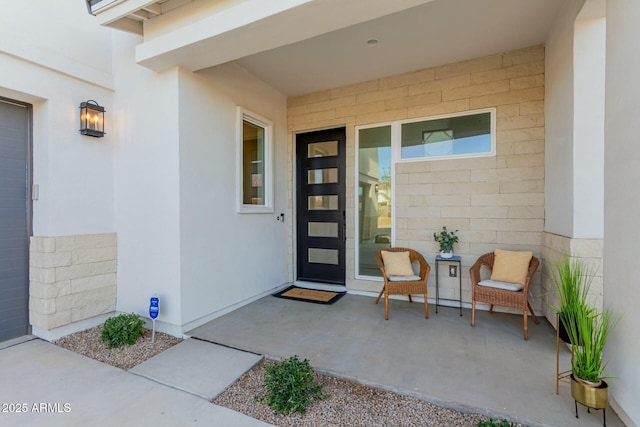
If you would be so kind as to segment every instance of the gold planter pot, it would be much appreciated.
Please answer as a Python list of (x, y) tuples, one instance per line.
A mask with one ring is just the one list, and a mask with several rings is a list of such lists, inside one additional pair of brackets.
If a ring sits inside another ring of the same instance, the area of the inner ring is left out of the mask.
[(571, 394), (575, 401), (576, 401), (587, 407), (595, 409), (605, 409), (608, 404), (608, 384), (603, 380), (601, 385), (597, 387), (593, 387), (578, 381), (577, 382), (572, 373), (571, 378)]

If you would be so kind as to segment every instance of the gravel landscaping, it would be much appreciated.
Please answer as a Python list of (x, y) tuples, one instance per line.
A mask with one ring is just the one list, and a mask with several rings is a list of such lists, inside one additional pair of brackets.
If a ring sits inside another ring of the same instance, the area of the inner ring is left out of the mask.
[[(316, 401), (303, 416), (298, 413), (278, 414), (265, 403), (259, 402), (256, 398), (265, 397), (266, 393), (263, 384), (266, 364), (274, 361), (264, 360), (258, 364), (212, 402), (217, 405), (223, 406), (274, 425), (284, 427), (317, 427), (400, 426), (404, 427), (417, 426), (475, 426), (480, 420), (488, 420), (485, 416), (467, 413), (440, 407), (413, 397), (405, 396), (334, 377), (316, 374), (316, 381), (323, 386), (323, 392), (331, 396), (327, 400)], [(96, 327), (69, 335), (54, 342), (56, 345), (119, 368), (127, 370), (145, 361), (182, 341), (182, 340), (167, 334), (157, 332), (155, 345), (151, 343), (151, 331), (147, 330), (132, 346), (126, 345), (110, 350), (100, 336), (102, 325)]]
[(127, 370), (145, 361), (182, 341), (183, 340), (164, 333), (156, 332), (155, 337), (155, 344), (152, 342), (150, 330), (145, 330), (144, 334), (138, 338), (135, 344), (130, 346), (128, 344), (118, 348), (109, 349), (106, 344), (101, 338), (101, 333), (102, 325), (66, 336), (54, 342), (54, 344), (85, 356), (122, 369)]
[(417, 426), (462, 426), (467, 427), (476, 425), (478, 421), (487, 419), (487, 417), (439, 407), (416, 398), (401, 395), (337, 378), (316, 374), (316, 381), (323, 386), (323, 392), (330, 395), (329, 399), (318, 401), (308, 409), (304, 416), (298, 413), (286, 414), (278, 414), (265, 403), (257, 401), (255, 397), (266, 397), (263, 385), (265, 365), (273, 361), (262, 361), (222, 394), (213, 400), (214, 404), (226, 407), (277, 426), (286, 427), (319, 427), (323, 426), (340, 427), (400, 426), (404, 427)]

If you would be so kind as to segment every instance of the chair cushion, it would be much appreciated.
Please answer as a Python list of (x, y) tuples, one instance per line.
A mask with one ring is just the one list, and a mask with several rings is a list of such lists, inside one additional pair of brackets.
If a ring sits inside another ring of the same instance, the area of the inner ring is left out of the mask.
[(491, 280), (496, 281), (512, 283), (516, 283), (524, 285), (526, 280), (530, 261), (533, 255), (531, 251), (523, 252), (501, 250), (501, 249), (494, 250), (495, 258), (491, 275)]
[(477, 285), (513, 291), (518, 291), (522, 290), (524, 286), (520, 284), (491, 280), (483, 280), (477, 283), (479, 284)]
[(390, 281), (415, 281), (422, 280), (420, 276), (413, 275), (409, 276), (404, 276), (388, 275), (387, 278)]
[(415, 275), (413, 270), (408, 251), (398, 252), (382, 251), (382, 255), (386, 276), (411, 276)]

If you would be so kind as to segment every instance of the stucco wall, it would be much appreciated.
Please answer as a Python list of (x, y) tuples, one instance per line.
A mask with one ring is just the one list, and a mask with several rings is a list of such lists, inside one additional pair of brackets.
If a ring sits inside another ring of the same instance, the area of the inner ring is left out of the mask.
[(116, 225), (118, 232), (118, 311), (138, 314), (148, 317), (149, 298), (155, 294), (160, 298), (160, 314), (158, 318), (158, 329), (177, 335), (181, 335), (179, 203), (179, 151), (178, 70), (174, 69), (158, 74), (134, 63), (134, 52), (138, 37), (122, 32), (114, 32), (114, 81), (117, 88), (114, 99), (115, 141), (115, 174)]
[[(39, 199), (33, 202), (33, 231), (35, 236), (62, 236), (114, 232), (112, 98), (110, 30), (98, 27), (82, 7), (64, 2), (60, 4), (39, 0), (26, 4), (4, 1), (0, 21), (0, 96), (33, 104), (33, 183), (39, 187)], [(86, 137), (79, 133), (79, 104), (90, 99), (94, 100), (107, 109), (105, 128), (107, 135), (103, 138)], [(63, 19), (67, 24), (58, 25)], [(30, 23), (25, 29), (24, 22)]]
[[(157, 324), (158, 329), (177, 335), (254, 298), (268, 293), (287, 281), (286, 223), (276, 221), (276, 214), (285, 212), (286, 102), (284, 96), (240, 68), (228, 65), (195, 73), (177, 67), (158, 74), (134, 63), (134, 50), (140, 39), (136, 36), (119, 33), (114, 35), (114, 62), (117, 91), (115, 101), (120, 126), (116, 151), (116, 188), (118, 240), (118, 311), (135, 312), (146, 317), (150, 297), (155, 294), (160, 298), (161, 309)], [(275, 134), (275, 210), (268, 214), (237, 214), (236, 209), (236, 106), (246, 108), (273, 121)]]
[[(32, 202), (33, 237), (30, 244), (30, 321), (35, 335), (49, 340), (74, 331), (70, 324), (84, 322), (82, 327), (93, 326), (103, 314), (113, 312), (116, 302), (115, 221), (114, 216), (113, 177), (113, 84), (111, 72), (111, 30), (98, 27), (82, 5), (66, 2), (57, 3), (38, 0), (27, 3), (3, 2), (0, 22), (0, 96), (32, 104), (32, 182), (37, 188), (37, 199)], [(91, 98), (106, 108), (105, 138), (83, 137), (79, 132), (79, 104)]]
[(587, 261), (596, 276), (591, 288), (591, 303), (602, 309), (603, 299), (603, 269), (602, 256), (604, 216), (604, 100), (605, 20), (592, 12), (595, 1), (573, 0), (565, 4), (556, 18), (546, 44), (546, 91), (545, 96), (546, 126), (545, 229), (543, 254), (546, 262), (543, 266), (543, 311), (548, 318), (553, 319), (555, 315), (551, 307), (556, 303), (551, 276), (554, 271), (554, 264), (563, 254)]
[[(537, 46), (377, 80), (296, 97), (289, 100), (290, 150), (296, 132), (329, 127), (347, 126), (347, 287), (352, 290), (379, 291), (381, 283), (356, 280), (354, 267), (355, 169), (355, 126), (493, 107), (497, 108), (497, 156), (475, 159), (426, 161), (396, 164), (395, 180), (396, 246), (409, 246), (422, 252), (432, 264), (439, 249), (431, 234), (445, 225), (452, 229), (459, 229), (460, 240), (454, 251), (463, 258), (463, 300), (470, 301), (468, 268), (480, 255), (497, 247), (533, 251), (536, 256), (541, 255), (544, 220), (544, 73), (545, 47)], [(457, 294), (457, 279), (442, 278), (443, 298)], [(539, 272), (534, 279), (531, 291), (534, 308), (539, 309)], [(435, 296), (433, 272), (429, 282), (429, 295)], [(294, 165), (290, 164), (289, 171), (291, 180)]]
[(573, 161), (574, 165), (573, 236), (577, 238), (603, 238), (604, 224), (604, 122), (606, 26), (604, 17), (581, 19), (580, 14), (575, 24), (574, 49), (574, 136)]
[(616, 377), (610, 381), (610, 392), (616, 408), (627, 425), (640, 425), (640, 407), (637, 403), (640, 395), (640, 331), (640, 318), (637, 314), (637, 304), (640, 299), (640, 289), (634, 276), (634, 266), (637, 261), (638, 241), (640, 234), (640, 200), (637, 196), (637, 185), (640, 181), (640, 150), (638, 146), (638, 136), (640, 132), (640, 86), (637, 82), (637, 77), (640, 73), (640, 50), (632, 48), (640, 38), (640, 2), (629, 0), (607, 3), (606, 113), (605, 130), (605, 184), (604, 305), (613, 308), (621, 320), (604, 353), (609, 362), (607, 373)]
[(547, 116), (545, 134), (546, 143), (545, 160), (545, 196), (546, 200), (545, 231), (560, 235), (573, 236), (573, 202), (574, 176), (573, 147), (574, 117), (574, 78), (573, 74), (574, 60), (574, 22), (585, 0), (573, 0), (565, 3), (556, 17), (546, 42), (546, 55), (545, 74), (546, 78), (545, 95), (545, 112)]
[[(286, 211), (286, 97), (238, 66), (229, 64), (194, 73), (182, 69), (179, 74), (180, 160), (180, 269), (182, 321), (186, 329), (197, 326), (220, 312), (257, 296), (270, 292), (287, 281), (287, 227), (291, 225), (290, 217), (285, 216), (285, 222), (276, 221), (276, 215)], [(236, 208), (238, 163), (236, 159), (237, 135), (237, 109), (238, 105), (273, 122), (274, 211), (270, 213), (237, 213)]]

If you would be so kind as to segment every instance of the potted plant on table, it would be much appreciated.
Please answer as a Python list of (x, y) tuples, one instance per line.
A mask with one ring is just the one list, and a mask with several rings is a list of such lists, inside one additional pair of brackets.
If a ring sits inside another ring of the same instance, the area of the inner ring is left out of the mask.
[(434, 232), (434, 240), (438, 242), (440, 246), (440, 256), (443, 258), (451, 258), (453, 255), (453, 245), (458, 242), (458, 237), (455, 233), (459, 230), (452, 231), (448, 231), (446, 226), (443, 226), (439, 234)]

